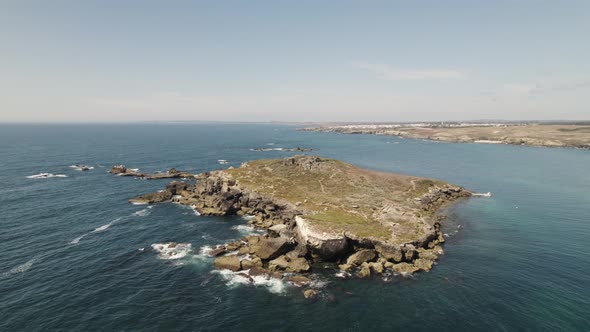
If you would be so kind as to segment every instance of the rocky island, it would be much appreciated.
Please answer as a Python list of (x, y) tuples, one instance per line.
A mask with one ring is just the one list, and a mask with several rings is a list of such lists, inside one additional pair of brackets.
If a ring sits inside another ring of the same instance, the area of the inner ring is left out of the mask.
[(132, 203), (174, 202), (192, 207), (202, 215), (238, 215), (251, 216), (250, 224), (267, 232), (263, 235), (251, 235), (234, 242), (219, 245), (210, 252), (216, 268), (233, 270), (248, 276), (266, 275), (302, 284), (309, 282), (307, 273), (316, 268), (318, 262), (335, 262), (341, 270), (359, 277), (368, 277), (372, 274), (380, 274), (387, 270), (402, 274), (409, 274), (419, 271), (429, 271), (442, 250), (440, 246), (444, 241), (440, 228), (441, 216), (437, 213), (442, 207), (461, 198), (468, 197), (471, 193), (463, 188), (440, 181), (417, 177), (365, 170), (340, 161), (313, 156), (296, 156), (283, 159), (249, 161), (239, 167), (199, 174), (195, 184), (178, 181), (171, 182), (162, 190), (130, 199)]

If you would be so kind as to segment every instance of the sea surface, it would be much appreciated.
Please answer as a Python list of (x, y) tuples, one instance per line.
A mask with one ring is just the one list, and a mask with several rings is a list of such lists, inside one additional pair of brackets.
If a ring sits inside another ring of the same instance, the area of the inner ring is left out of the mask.
[[(0, 125), (0, 331), (388, 331), (399, 330), (506, 331), (589, 331), (590, 320), (590, 151), (499, 145), (439, 143), (382, 136), (297, 132), (296, 127), (279, 125), (178, 124), (160, 125)], [(311, 147), (314, 154), (341, 159), (364, 168), (437, 178), (480, 192), (492, 192), (492, 198), (472, 198), (451, 208), (442, 230), (448, 235), (444, 254), (432, 271), (409, 278), (394, 276), (365, 280), (337, 278), (335, 267), (329, 264), (318, 274), (321, 297), (313, 302), (302, 297), (302, 289), (275, 281), (248, 285), (232, 274), (213, 272), (211, 259), (204, 254), (208, 247), (252, 233), (241, 217), (198, 217), (191, 209), (173, 204), (142, 206), (129, 204), (126, 199), (163, 188), (167, 180), (150, 181), (112, 176), (106, 172), (116, 163), (150, 173), (172, 167), (196, 173), (233, 166), (252, 159), (286, 157), (294, 153), (275, 150), (257, 153), (254, 148)], [(158, 244), (183, 243), (175, 253), (158, 252)], [(74, 164), (88, 164), (95, 168), (85, 172), (69, 167)], [(28, 178), (39, 173), (50, 173), (64, 177)], [(228, 160), (229, 165), (219, 165), (218, 159)]]

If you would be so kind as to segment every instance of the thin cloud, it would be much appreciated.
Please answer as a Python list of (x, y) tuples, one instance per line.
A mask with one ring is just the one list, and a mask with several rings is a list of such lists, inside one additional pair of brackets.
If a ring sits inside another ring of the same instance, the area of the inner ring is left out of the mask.
[(466, 78), (466, 76), (460, 71), (448, 69), (404, 69), (396, 68), (383, 64), (375, 64), (364, 62), (353, 62), (350, 64), (354, 67), (368, 71), (376, 74), (379, 78), (387, 80), (457, 80)]

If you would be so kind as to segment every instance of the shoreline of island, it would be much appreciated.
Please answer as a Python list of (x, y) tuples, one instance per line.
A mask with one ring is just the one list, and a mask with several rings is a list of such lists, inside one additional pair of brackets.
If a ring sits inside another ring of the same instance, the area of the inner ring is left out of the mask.
[[(249, 224), (266, 233), (246, 236), (236, 241), (218, 244), (207, 253), (214, 258), (215, 269), (229, 270), (249, 278), (262, 276), (284, 280), (300, 286), (311, 285), (311, 274), (320, 262), (335, 263), (344, 274), (361, 278), (388, 273), (407, 275), (420, 271), (429, 271), (443, 252), (441, 245), (445, 240), (440, 228), (443, 217), (438, 212), (462, 198), (470, 197), (471, 193), (463, 188), (439, 181), (423, 178), (364, 170), (336, 160), (302, 155), (276, 160), (259, 160), (243, 163), (240, 167), (203, 173), (194, 176), (195, 183), (172, 181), (162, 190), (129, 199), (132, 204), (149, 204), (171, 202), (191, 207), (201, 215), (231, 215), (248, 216)], [(363, 194), (374, 196), (374, 192), (384, 190), (385, 198), (361, 199)], [(358, 187), (340, 190), (340, 186), (347, 187), (346, 179)], [(275, 190), (279, 186), (289, 186), (289, 190)], [(314, 296), (312, 288), (306, 296)], [(324, 201), (319, 201), (317, 197), (324, 197)]]

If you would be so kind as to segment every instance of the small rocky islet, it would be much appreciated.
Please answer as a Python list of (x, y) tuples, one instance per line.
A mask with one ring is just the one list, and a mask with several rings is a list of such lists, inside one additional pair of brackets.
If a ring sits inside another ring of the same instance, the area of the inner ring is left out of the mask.
[[(195, 182), (172, 181), (162, 190), (130, 199), (130, 203), (141, 204), (172, 202), (189, 206), (202, 215), (236, 215), (249, 216), (249, 224), (266, 232), (262, 235), (250, 235), (236, 241), (218, 245), (208, 253), (214, 257), (214, 268), (232, 270), (248, 278), (262, 276), (283, 279), (300, 286), (310, 285), (311, 273), (325, 265), (317, 263), (333, 262), (348, 275), (364, 278), (389, 272), (406, 275), (421, 271), (429, 271), (439, 255), (443, 253), (441, 244), (445, 241), (440, 229), (442, 217), (439, 212), (442, 208), (459, 199), (471, 196), (471, 192), (461, 187), (436, 180), (404, 175), (365, 170), (337, 160), (313, 156), (300, 155), (281, 159), (257, 160), (244, 163), (238, 168), (232, 168), (193, 175), (183, 174), (185, 178), (195, 178)], [(312, 297), (316, 292), (306, 288), (306, 297)]]

